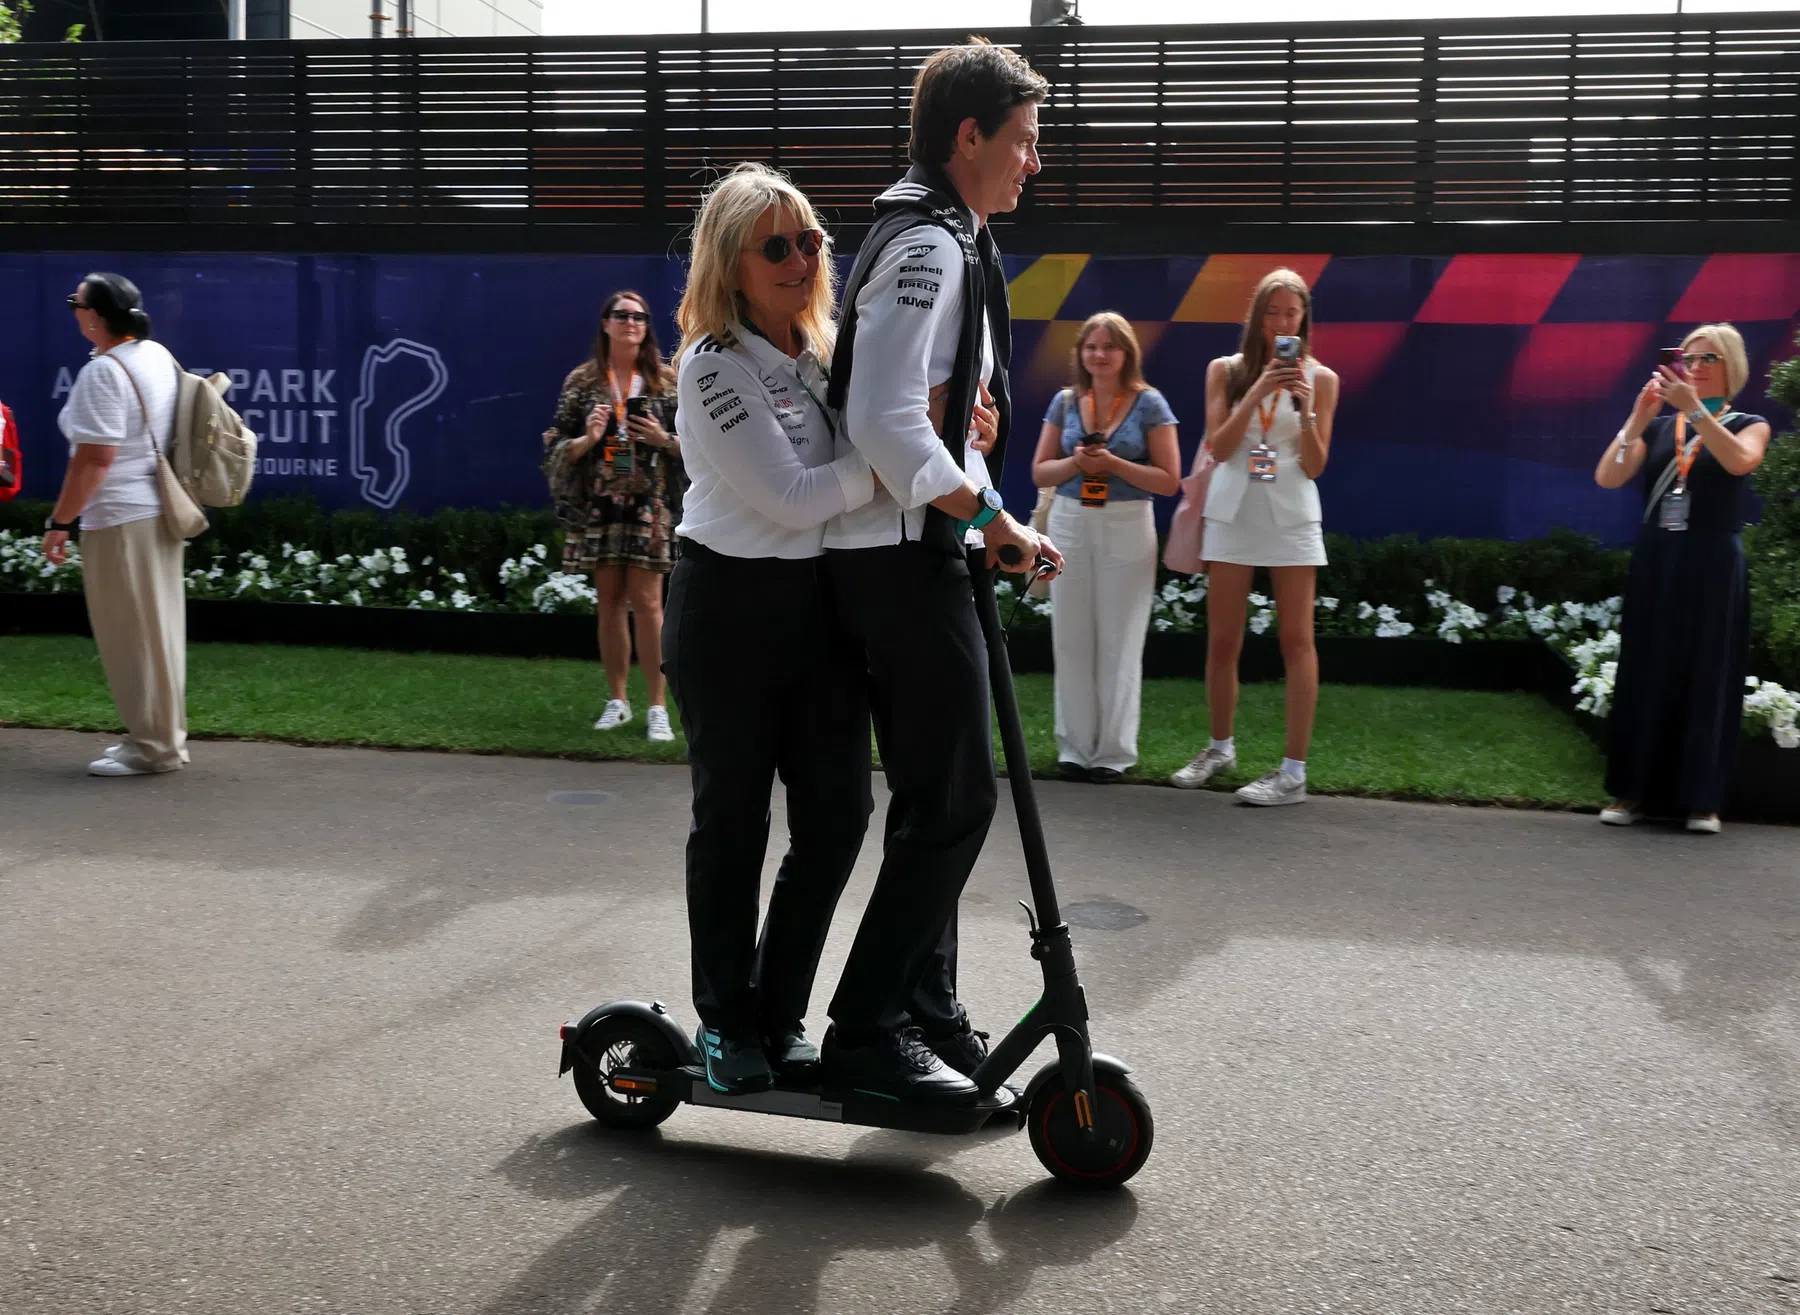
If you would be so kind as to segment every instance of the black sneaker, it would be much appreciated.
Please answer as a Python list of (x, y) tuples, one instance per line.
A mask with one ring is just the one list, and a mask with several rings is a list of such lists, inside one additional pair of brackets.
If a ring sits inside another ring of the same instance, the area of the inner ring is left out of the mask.
[(728, 1035), (702, 1025), (696, 1032), (696, 1045), (703, 1057), (708, 1085), (720, 1093), (741, 1094), (765, 1090), (772, 1086), (774, 1076), (759, 1040)]
[(1086, 779), (1093, 784), (1115, 784), (1122, 780), (1124, 773), (1118, 770), (1106, 767), (1095, 767), (1088, 770)]
[(1072, 782), (1084, 783), (1089, 780), (1088, 769), (1076, 763), (1066, 760), (1060, 760), (1058, 764), (1058, 774), (1061, 779)]
[(771, 1067), (779, 1078), (790, 1081), (805, 1082), (817, 1080), (821, 1065), (819, 1048), (811, 1042), (799, 1027), (764, 1036), (764, 1050)]
[(946, 1033), (924, 1033), (925, 1044), (949, 1067), (959, 1072), (970, 1074), (988, 1057), (988, 1032), (973, 1030), (965, 1013), (959, 1029)]
[(822, 1058), (827, 1084), (873, 1095), (926, 1103), (965, 1105), (977, 1103), (980, 1091), (964, 1074), (949, 1067), (927, 1046), (919, 1029), (909, 1028), (881, 1035), (866, 1044), (848, 1048), (840, 1043), (834, 1027), (826, 1033)]

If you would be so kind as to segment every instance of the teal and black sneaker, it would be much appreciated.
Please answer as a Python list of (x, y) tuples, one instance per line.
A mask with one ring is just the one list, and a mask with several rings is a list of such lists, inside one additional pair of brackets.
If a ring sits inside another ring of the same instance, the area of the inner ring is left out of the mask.
[(729, 1094), (741, 1094), (765, 1090), (773, 1086), (773, 1073), (759, 1038), (752, 1035), (739, 1036), (725, 1034), (703, 1025), (696, 1032), (695, 1043), (703, 1058), (708, 1085), (717, 1091)]

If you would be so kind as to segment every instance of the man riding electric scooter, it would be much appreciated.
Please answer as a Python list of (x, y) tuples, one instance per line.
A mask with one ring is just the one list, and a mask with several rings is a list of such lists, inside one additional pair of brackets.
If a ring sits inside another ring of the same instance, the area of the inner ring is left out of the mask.
[[(1015, 208), (1027, 178), (1039, 171), (1037, 112), (1048, 86), (1016, 52), (976, 39), (934, 54), (917, 75), (912, 100), (911, 171), (875, 201), (876, 221), (863, 244), (844, 295), (829, 400), (843, 414), (840, 451), (853, 447), (874, 468), (881, 486), (872, 501), (827, 523), (827, 575), (840, 619), (867, 655), (871, 709), (890, 798), (881, 871), (833, 1001), (822, 1055), (827, 1082), (905, 1100), (961, 1104), (978, 1099), (968, 1076), (988, 1052), (955, 996), (956, 904), (986, 837), (998, 797), (991, 737), (988, 659), (971, 589), (970, 571), (992, 570), (1003, 554), (1014, 570), (1061, 566), (1051, 542), (1008, 516), (996, 489), (1011, 408), (1007, 374), (1011, 345), (1008, 285), (987, 219)], [(944, 387), (941, 423), (933, 425), (933, 387)], [(984, 436), (968, 442), (972, 419)]]

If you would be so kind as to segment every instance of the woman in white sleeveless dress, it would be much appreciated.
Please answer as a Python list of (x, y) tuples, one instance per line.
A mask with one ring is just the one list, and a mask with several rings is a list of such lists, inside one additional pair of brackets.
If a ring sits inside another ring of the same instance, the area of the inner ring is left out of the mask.
[[(1237, 355), (1212, 360), (1206, 378), (1207, 440), (1217, 461), (1206, 500), (1203, 554), (1209, 572), (1207, 685), (1212, 743), (1171, 778), (1178, 787), (1195, 788), (1236, 764), (1234, 732), (1239, 661), (1255, 569), (1270, 569), (1286, 677), (1286, 756), (1281, 766), (1237, 792), (1245, 802), (1265, 806), (1304, 801), (1307, 757), (1320, 685), (1314, 635), (1316, 570), (1325, 563), (1321, 503), (1315, 482), (1326, 466), (1338, 388), (1337, 376), (1310, 355), (1311, 303), (1306, 283), (1292, 270), (1279, 269), (1264, 277), (1253, 296)], [(1298, 357), (1292, 366), (1277, 360), (1276, 338), (1298, 338)]]

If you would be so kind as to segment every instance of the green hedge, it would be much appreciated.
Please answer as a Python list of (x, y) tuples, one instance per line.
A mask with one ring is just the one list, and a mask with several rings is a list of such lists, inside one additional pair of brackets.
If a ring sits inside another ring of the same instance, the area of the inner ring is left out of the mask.
[[(225, 509), (209, 509), (210, 530), (188, 546), (188, 566), (204, 565), (214, 556), (256, 551), (274, 557), (285, 543), (314, 550), (327, 557), (401, 546), (415, 564), (430, 558), (445, 571), (462, 571), (484, 595), (498, 600), (500, 563), (542, 542), (560, 554), (561, 530), (552, 511), (509, 509), (494, 511), (448, 508), (425, 516), (403, 511), (384, 516), (370, 510), (325, 511), (310, 499), (272, 498)], [(50, 510), (49, 503), (19, 501), (0, 505), (0, 528), (38, 532)]]
[[(1498, 589), (1505, 584), (1543, 600), (1594, 602), (1622, 593), (1627, 556), (1571, 531), (1561, 530), (1543, 539), (1520, 542), (1403, 536), (1363, 541), (1339, 535), (1328, 536), (1329, 566), (1320, 572), (1321, 595), (1422, 605), (1423, 581), (1430, 579), (1457, 598), (1491, 609)], [(308, 499), (269, 499), (210, 513), (213, 528), (189, 547), (190, 565), (205, 563), (214, 555), (256, 551), (274, 557), (284, 542), (313, 549), (328, 557), (400, 545), (415, 564), (428, 557), (447, 570), (462, 570), (487, 596), (497, 597), (499, 564), (541, 541), (560, 552), (560, 528), (550, 511), (448, 509), (424, 516), (403, 512), (385, 516), (364, 510), (326, 512)], [(0, 503), (0, 528), (34, 532), (48, 513), (47, 503)]]
[[(1756, 631), (1772, 678), (1791, 688), (1800, 687), (1800, 434), (1788, 431), (1776, 438), (1754, 480), (1764, 503), (1761, 524), (1746, 534)], [(1800, 356), (1778, 363), (1771, 371), (1770, 395), (1794, 413), (1800, 413)]]

